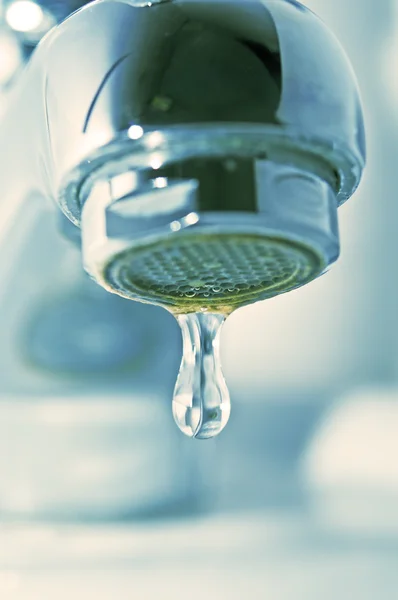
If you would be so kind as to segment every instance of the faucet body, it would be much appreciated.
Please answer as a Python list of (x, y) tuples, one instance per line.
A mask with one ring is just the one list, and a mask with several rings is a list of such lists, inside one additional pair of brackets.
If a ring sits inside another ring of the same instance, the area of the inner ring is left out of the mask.
[(17, 203), (34, 191), (54, 199), (72, 223), (82, 228), (85, 269), (103, 286), (121, 295), (136, 297), (103, 273), (110, 259), (143, 239), (154, 239), (161, 234), (168, 236), (176, 229), (220, 228), (220, 220), (251, 232), (258, 230), (312, 247), (319, 258), (318, 275), (337, 259), (339, 251), (336, 209), (357, 187), (364, 164), (365, 150), (361, 107), (355, 80), (349, 65), (336, 40), (310, 11), (295, 1), (162, 0), (157, 1), (99, 0), (82, 8), (49, 33), (40, 44), (19, 83), (0, 127), (1, 180), (5, 203)]

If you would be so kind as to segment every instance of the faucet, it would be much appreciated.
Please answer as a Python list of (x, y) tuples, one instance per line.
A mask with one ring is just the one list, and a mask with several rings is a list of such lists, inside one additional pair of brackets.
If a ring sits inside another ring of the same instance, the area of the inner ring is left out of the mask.
[[(237, 308), (301, 287), (327, 271), (340, 255), (337, 209), (356, 191), (365, 163), (365, 139), (361, 104), (354, 74), (336, 39), (311, 11), (295, 0), (98, 0), (75, 12), (42, 40), (19, 83), (0, 127), (1, 188), (11, 208), (33, 191), (54, 199), (64, 214), (81, 233), (82, 258), (86, 271), (102, 288), (126, 298), (164, 306), (178, 317), (188, 343), (185, 368), (204, 377), (193, 342), (205, 327), (203, 313), (227, 315)], [(178, 397), (184, 405), (183, 417), (175, 410), (180, 427), (197, 436), (204, 418), (202, 397), (194, 417), (195, 393), (183, 391)], [(226, 422), (212, 406), (208, 412), (221, 430)], [(213, 319), (211, 347), (219, 344)], [(199, 314), (193, 326), (186, 321), (186, 314)]]

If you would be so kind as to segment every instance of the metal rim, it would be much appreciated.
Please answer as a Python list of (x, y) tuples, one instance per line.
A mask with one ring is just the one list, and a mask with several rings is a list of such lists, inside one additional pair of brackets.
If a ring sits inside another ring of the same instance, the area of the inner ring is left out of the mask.
[(139, 140), (132, 140), (126, 131), (91, 155), (70, 172), (61, 184), (59, 198), (59, 203), (64, 213), (74, 224), (79, 225), (82, 207), (94, 183), (100, 180), (106, 180), (127, 170), (152, 168), (154, 159), (161, 160), (163, 165), (191, 157), (236, 155), (257, 158), (268, 158), (276, 162), (293, 164), (314, 171), (330, 182), (336, 191), (338, 204), (342, 204), (354, 193), (360, 182), (364, 161), (360, 155), (355, 153), (338, 140), (328, 141), (307, 136), (300, 131), (276, 126), (218, 126), (210, 125), (201, 127), (189, 126), (178, 126), (160, 130), (146, 131)]

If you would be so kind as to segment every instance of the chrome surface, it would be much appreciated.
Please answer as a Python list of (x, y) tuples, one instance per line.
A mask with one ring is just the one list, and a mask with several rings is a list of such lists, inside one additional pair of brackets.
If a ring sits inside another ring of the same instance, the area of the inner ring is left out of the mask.
[[(200, 219), (216, 221), (218, 228), (235, 212), (239, 219), (252, 216), (271, 231), (275, 222), (265, 207), (268, 190), (256, 174), (265, 160), (319, 177), (329, 185), (337, 205), (347, 199), (358, 186), (365, 159), (363, 119), (356, 82), (348, 62), (334, 37), (314, 14), (299, 3), (250, 0), (244, 2), (180, 0), (150, 3), (101, 0), (81, 8), (45, 37), (20, 81), (0, 130), (0, 155), (3, 165), (2, 182), (11, 203), (34, 188), (57, 201), (67, 216), (88, 231), (85, 247), (92, 245), (92, 225), (81, 223), (81, 208), (100, 182), (109, 182), (131, 171), (140, 174), (133, 190), (139, 197), (146, 184), (161, 176), (187, 187)], [(328, 222), (329, 238), (321, 251), (326, 265), (330, 265), (338, 254), (336, 215), (330, 216), (331, 202), (327, 208), (320, 194), (312, 209)], [(289, 236), (282, 222), (310, 214), (299, 202), (284, 209), (280, 234)], [(296, 234), (316, 248), (318, 234), (295, 224)], [(137, 231), (126, 226), (123, 245), (134, 245)], [(91, 258), (85, 258), (86, 269), (103, 285)], [(163, 212), (163, 193), (153, 209)], [(99, 214), (107, 208), (100, 202), (96, 209)], [(109, 193), (108, 204), (115, 203), (114, 193)], [(238, 168), (228, 169), (234, 159)], [(15, 177), (22, 168), (25, 177)], [(170, 223), (177, 219), (171, 210)]]

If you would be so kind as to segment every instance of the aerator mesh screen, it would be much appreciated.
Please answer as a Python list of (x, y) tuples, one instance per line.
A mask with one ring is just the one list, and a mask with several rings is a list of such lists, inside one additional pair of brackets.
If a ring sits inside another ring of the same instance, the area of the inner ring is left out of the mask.
[(179, 233), (151, 244), (130, 249), (113, 258), (105, 270), (105, 278), (112, 288), (129, 296), (163, 305), (175, 312), (190, 312), (202, 310), (228, 312), (242, 305), (279, 294), (304, 284), (318, 275), (322, 268), (321, 260), (317, 253), (306, 246), (287, 240), (271, 238), (259, 235), (237, 234), (189, 234)]

